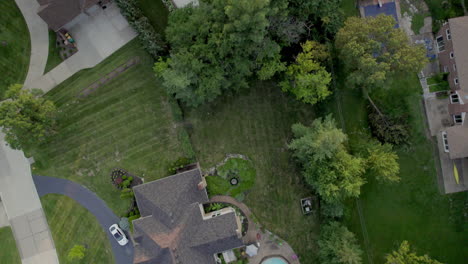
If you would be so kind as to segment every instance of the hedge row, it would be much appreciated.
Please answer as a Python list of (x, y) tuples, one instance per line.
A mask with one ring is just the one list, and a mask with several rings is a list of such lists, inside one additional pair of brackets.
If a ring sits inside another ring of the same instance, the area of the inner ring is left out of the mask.
[(143, 15), (143, 13), (138, 6), (137, 0), (115, 0), (120, 9), (123, 16), (125, 16), (129, 23), (134, 29), (138, 34), (138, 36), (142, 44), (145, 49), (153, 58), (157, 59), (158, 57), (167, 53), (167, 47), (160, 34), (157, 33), (153, 26), (149, 23), (149, 19)]

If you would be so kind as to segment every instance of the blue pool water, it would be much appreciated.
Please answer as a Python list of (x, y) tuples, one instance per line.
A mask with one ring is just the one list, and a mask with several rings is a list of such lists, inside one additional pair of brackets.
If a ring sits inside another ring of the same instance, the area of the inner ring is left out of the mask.
[(278, 257), (274, 257), (272, 258), (270, 258), (265, 260), (260, 264), (289, 264), (283, 259)]

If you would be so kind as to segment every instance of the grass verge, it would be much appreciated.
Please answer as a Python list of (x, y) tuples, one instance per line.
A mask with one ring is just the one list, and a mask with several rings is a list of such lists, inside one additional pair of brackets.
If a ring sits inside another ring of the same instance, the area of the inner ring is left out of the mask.
[[(69, 197), (57, 194), (48, 194), (41, 198), (41, 202), (52, 234), (57, 251), (60, 263), (100, 263), (104, 264), (109, 263), (114, 263), (112, 251), (110, 243), (106, 234), (94, 216), (86, 209)], [(69, 250), (75, 245), (82, 245), (86, 248), (86, 252), (85, 256), (82, 260), (73, 262), (68, 261), (67, 257)]]
[[(119, 215), (125, 214), (130, 202), (121, 200), (119, 191), (111, 184), (110, 172), (113, 168), (119, 167), (144, 178), (146, 182), (166, 176), (168, 165), (184, 154), (177, 136), (179, 130), (184, 128), (174, 122), (170, 104), (164, 90), (154, 76), (152, 69), (153, 61), (141, 47), (137, 40), (133, 40), (94, 68), (80, 71), (45, 95), (57, 105), (59, 113), (55, 134), (42, 146), (30, 151), (36, 161), (32, 171), (37, 174), (65, 178), (81, 183), (96, 193)], [(78, 98), (79, 93), (88, 86), (130, 59), (139, 56), (140, 62), (84, 98)]]
[(300, 204), (300, 199), (311, 195), (311, 189), (306, 187), (300, 174), (297, 170), (287, 148), (287, 144), (291, 138), (291, 125), (296, 122), (311, 123), (314, 117), (311, 107), (296, 101), (293, 97), (281, 92), (280, 88), (270, 82), (258, 82), (253, 84), (250, 90), (232, 97), (227, 96), (216, 101), (216, 104), (208, 105), (186, 111), (186, 120), (190, 125), (191, 129), (190, 133), (194, 148), (202, 167), (206, 169), (213, 166), (224, 158), (227, 153), (235, 153), (247, 155), (251, 159), (256, 170), (256, 177), (255, 184), (246, 197), (245, 202), (250, 208), (264, 227), (278, 235), (289, 243), (300, 257), (302, 264), (315, 263), (316, 252), (317, 248), (316, 241), (318, 234), (318, 222), (316, 218), (304, 216), (301, 211)]
[(63, 61), (61, 57), (60, 56), (60, 47), (57, 46), (56, 41), (56, 34), (53, 30), (49, 30), (49, 49), (47, 61), (45, 69), (44, 74), (48, 72), (57, 66)]
[(3, 227), (1, 228), (0, 229), (0, 263), (16, 264), (20, 264), (21, 262), (20, 256), (18, 251), (11, 227)]
[(30, 37), (28, 29), (24, 19), (14, 0), (4, 0), (0, 2), (0, 9), (2, 14), (0, 16), (0, 71), (1, 75), (0, 82), (0, 100), (3, 99), (4, 93), (7, 89), (9, 85), (17, 83), (23, 83), (27, 74), (29, 65), (30, 49)]
[[(466, 209), (463, 205), (468, 201), (467, 193), (447, 195), (440, 194), (437, 185), (435, 163), (431, 141), (426, 138), (425, 123), (422, 108), (419, 83), (416, 76), (400, 76), (388, 82), (385, 89), (399, 89), (404, 87), (413, 91), (406, 98), (410, 111), (411, 138), (409, 146), (396, 148), (399, 156), (401, 182), (397, 184), (386, 185), (380, 184), (373, 179), (368, 179), (368, 183), (361, 189), (361, 201), (364, 219), (370, 243), (369, 253), (375, 263), (383, 263), (385, 254), (396, 248), (403, 240), (408, 240), (419, 254), (427, 254), (444, 263), (463, 263), (468, 257), (468, 243), (466, 219)], [(359, 92), (347, 90), (341, 77), (338, 82), (342, 91), (340, 98), (343, 109), (343, 117), (350, 140), (351, 145), (370, 133), (365, 116), (367, 104)], [(350, 201), (347, 208), (345, 222), (352, 231), (357, 234), (363, 244), (363, 236), (357, 210), (354, 201)], [(365, 263), (368, 263), (367, 257), (363, 257)]]

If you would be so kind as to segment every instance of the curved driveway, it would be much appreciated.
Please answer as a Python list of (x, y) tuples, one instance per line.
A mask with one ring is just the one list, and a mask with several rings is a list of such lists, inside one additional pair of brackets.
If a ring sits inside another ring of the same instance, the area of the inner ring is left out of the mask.
[(115, 263), (120, 264), (129, 264), (133, 263), (133, 253), (134, 253), (132, 241), (130, 239), (128, 244), (124, 247), (120, 246), (112, 236), (108, 230), (108, 227), (113, 224), (119, 222), (119, 219), (105, 203), (104, 201), (91, 191), (85, 187), (72, 181), (53, 177), (32, 175), (38, 193), (41, 197), (50, 193), (66, 195), (76, 201), (91, 212), (97, 219), (107, 235), (112, 247)]

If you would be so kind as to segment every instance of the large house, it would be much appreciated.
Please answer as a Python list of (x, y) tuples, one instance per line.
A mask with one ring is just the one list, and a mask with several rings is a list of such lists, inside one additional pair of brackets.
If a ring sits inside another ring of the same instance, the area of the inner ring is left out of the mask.
[(468, 122), (467, 118), (468, 106), (468, 16), (450, 19), (441, 28), (435, 37), (441, 71), (449, 74), (447, 80), (449, 84), (450, 88), (448, 112), (450, 116), (448, 124), (442, 128), (438, 136), (439, 146), (444, 150), (440, 152), (442, 161), (445, 159), (449, 160), (453, 165), (444, 169), (443, 170), (446, 192), (462, 191), (468, 189)]
[(202, 204), (209, 202), (206, 190), (206, 182), (199, 169), (197, 168), (192, 170), (134, 187), (136, 201), (142, 217), (133, 221), (135, 246), (134, 263), (195, 264), (193, 263), (215, 264), (215, 254), (243, 246), (240, 221), (234, 209), (230, 207), (206, 214)]
[(75, 18), (81, 14), (86, 12), (91, 8), (98, 5), (105, 8), (105, 5), (111, 0), (37, 0), (40, 6), (37, 12), (38, 15), (48, 24), (49, 28), (55, 31), (58, 31)]

